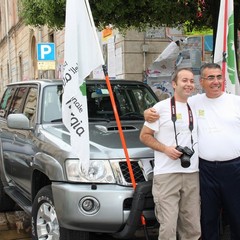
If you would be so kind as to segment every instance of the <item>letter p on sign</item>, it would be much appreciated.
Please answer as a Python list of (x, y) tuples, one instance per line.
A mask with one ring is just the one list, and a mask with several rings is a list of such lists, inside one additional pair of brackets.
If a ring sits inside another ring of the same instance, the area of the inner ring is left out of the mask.
[(53, 43), (38, 43), (37, 46), (37, 60), (40, 61), (54, 61), (55, 59), (55, 44)]

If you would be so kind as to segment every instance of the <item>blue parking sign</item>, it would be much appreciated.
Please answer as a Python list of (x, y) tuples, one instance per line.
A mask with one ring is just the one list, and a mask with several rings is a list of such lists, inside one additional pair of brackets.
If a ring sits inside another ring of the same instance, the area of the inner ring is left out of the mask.
[(40, 61), (54, 61), (55, 59), (55, 44), (53, 43), (38, 43), (37, 46), (37, 60)]

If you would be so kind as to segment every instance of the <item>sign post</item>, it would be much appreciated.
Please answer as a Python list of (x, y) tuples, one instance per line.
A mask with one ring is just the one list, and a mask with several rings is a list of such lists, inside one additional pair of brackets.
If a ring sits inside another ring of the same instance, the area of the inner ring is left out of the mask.
[(38, 70), (55, 70), (56, 66), (55, 59), (55, 44), (53, 43), (38, 43), (37, 46), (37, 54), (38, 66)]

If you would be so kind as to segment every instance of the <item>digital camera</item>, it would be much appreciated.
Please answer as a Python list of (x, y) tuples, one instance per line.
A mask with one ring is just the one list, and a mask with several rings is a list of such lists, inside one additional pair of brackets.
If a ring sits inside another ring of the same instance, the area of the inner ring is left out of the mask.
[(188, 168), (189, 167), (191, 163), (190, 164), (190, 159), (194, 153), (194, 151), (189, 148), (185, 146), (186, 147), (177, 146), (176, 149), (177, 150), (183, 153), (182, 154), (180, 157), (181, 162), (181, 166), (184, 168)]

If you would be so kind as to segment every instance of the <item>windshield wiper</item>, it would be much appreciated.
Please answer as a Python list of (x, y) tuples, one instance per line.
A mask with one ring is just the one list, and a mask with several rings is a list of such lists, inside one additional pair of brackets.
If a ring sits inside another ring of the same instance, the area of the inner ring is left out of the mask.
[(124, 120), (128, 119), (127, 120), (129, 119), (130, 120), (142, 120), (144, 119), (143, 115), (137, 112), (129, 112), (127, 113), (126, 113), (120, 116), (120, 119)]
[(96, 118), (90, 117), (89, 120), (91, 122), (99, 121), (103, 121), (110, 122), (110, 121), (115, 119), (111, 118)]
[[(93, 122), (96, 121), (102, 121), (111, 122), (109, 121), (114, 120), (114, 118), (91, 118), (90, 116), (89, 121)], [(57, 119), (51, 120), (51, 123), (58, 122), (62, 122), (62, 118)]]
[(57, 119), (51, 120), (51, 122), (62, 122), (62, 118)]

